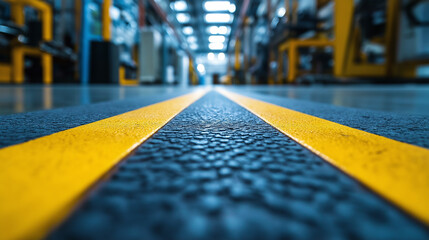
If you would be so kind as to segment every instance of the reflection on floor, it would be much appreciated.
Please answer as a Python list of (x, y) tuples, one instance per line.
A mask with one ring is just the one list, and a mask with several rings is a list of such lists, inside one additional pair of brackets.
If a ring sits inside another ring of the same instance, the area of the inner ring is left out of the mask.
[(338, 106), (350, 107), (363, 109), (410, 114), (416, 114), (429, 115), (429, 85), (364, 85), (334, 86), (314, 85), (312, 86), (286, 86), (242, 87), (239, 89), (269, 95), (273, 95), (296, 99), (330, 104)]
[[(339, 86), (311, 85), (313, 86), (256, 86), (234, 87), (241, 90), (253, 92), (266, 95), (271, 95), (309, 101), (324, 103), (340, 106), (408, 114), (416, 114), (429, 115), (429, 85), (361, 85)], [(9, 85), (7, 86), (0, 86), (0, 114), (8, 114), (25, 112), (89, 104), (106, 101), (118, 100), (143, 96), (147, 97), (174, 92), (180, 90), (186, 92), (184, 88), (161, 86), (149, 86), (127, 87), (108, 85), (83, 86), (75, 85), (55, 85), (51, 86), (35, 85), (31, 85), (13, 86)]]
[(145, 97), (153, 96), (170, 93), (180, 90), (186, 92), (187, 89), (175, 87), (149, 86), (129, 87), (109, 85), (94, 85), (90, 86), (68, 85), (55, 85), (51, 86), (35, 85), (12, 86), (0, 86), (0, 114), (7, 114), (27, 112), (41, 110), (91, 104), (101, 102), (128, 99), (128, 98)]

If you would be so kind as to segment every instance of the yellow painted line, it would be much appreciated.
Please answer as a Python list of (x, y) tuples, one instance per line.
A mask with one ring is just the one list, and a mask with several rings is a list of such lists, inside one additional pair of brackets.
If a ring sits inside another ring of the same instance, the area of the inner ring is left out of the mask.
[(299, 143), (351, 176), (355, 178), (370, 188), (395, 204), (429, 225), (429, 150), (427, 149), (404, 143), (366, 132), (275, 105), (247, 97), (221, 89), (217, 90), (228, 98), (242, 106)]
[(204, 95), (206, 91), (200, 90), (193, 93), (92, 123), (43, 137), (24, 143), (5, 148), (0, 150), (0, 239), (41, 239), (66, 216), (84, 193), (99, 179), (111, 169), (122, 159), (184, 109)]

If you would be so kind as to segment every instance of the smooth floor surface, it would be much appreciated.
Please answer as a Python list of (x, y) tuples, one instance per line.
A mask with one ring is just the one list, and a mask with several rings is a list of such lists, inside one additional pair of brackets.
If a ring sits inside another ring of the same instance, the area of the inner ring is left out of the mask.
[[(70, 215), (58, 223), (49, 235), (49, 239), (316, 239), (429, 239), (428, 225), (349, 175), (324, 159), (322, 153), (316, 154), (279, 131), (271, 125), (215, 90), (222, 89), (363, 131), (424, 148), (429, 148), (429, 125), (427, 91), (427, 86), (365, 86), (253, 87), (189, 88), (89, 86), (85, 87), (49, 86), (4, 86), (0, 88), (3, 114), (0, 118), (0, 149), (15, 145), (101, 120), (200, 90), (209, 91), (206, 95), (186, 108), (140, 146), (85, 193), (79, 195), (81, 204), (72, 207)], [(375, 101), (382, 99), (398, 105), (369, 103), (358, 105), (360, 93)], [(24, 97), (21, 105), (14, 101), (20, 91)], [(70, 143), (58, 141), (57, 146), (67, 148)], [(338, 102), (337, 91), (343, 92)]]
[[(339, 106), (371, 110), (409, 114), (417, 114), (429, 116), (429, 85), (413, 85), (353, 85), (345, 86), (327, 85), (299, 86), (251, 86), (235, 87), (233, 88), (243, 91), (300, 100), (329, 104)], [(128, 99), (138, 97), (147, 97), (186, 91), (190, 88), (176, 87), (148, 86), (130, 86), (92, 85), (84, 87), (77, 85), (54, 85), (50, 86), (36, 85), (12, 86), (14, 85), (0, 85), (0, 114), (10, 114), (65, 107), (84, 105), (108, 101)]]
[(352, 85), (344, 86), (332, 85), (290, 86), (240, 87), (236, 89), (252, 92), (259, 93), (266, 95), (273, 95), (293, 99), (324, 103), (339, 106), (371, 110), (409, 114), (420, 114), (429, 116), (429, 85), (418, 85), (407, 84), (403, 85)]
[(102, 102), (128, 99), (146, 97), (157, 97), (170, 94), (188, 92), (190, 88), (172, 87), (144, 86), (124, 86), (102, 85), (92, 85), (88, 86), (72, 85), (56, 85), (48, 86), (36, 85), (12, 86), (14, 85), (0, 85), (0, 114), (9, 114), (35, 111), (92, 104)]

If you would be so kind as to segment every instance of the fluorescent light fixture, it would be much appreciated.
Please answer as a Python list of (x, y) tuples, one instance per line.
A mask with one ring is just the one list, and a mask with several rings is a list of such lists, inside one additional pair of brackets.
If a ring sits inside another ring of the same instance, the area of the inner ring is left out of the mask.
[(171, 7), (176, 11), (185, 11), (188, 7), (187, 8), (187, 3), (184, 1), (177, 1), (173, 3), (172, 2)]
[(220, 26), (218, 29), (218, 34), (228, 34), (229, 30), (229, 27), (224, 26)]
[(283, 17), (286, 13), (286, 9), (283, 7), (279, 7), (281, 8), (277, 9), (277, 13), (276, 13), (279, 18)]
[(230, 2), (228, 1), (207, 1), (204, 3), (204, 7), (206, 11), (228, 11), (230, 6)]
[(186, 23), (190, 21), (190, 15), (185, 13), (180, 13), (176, 14), (176, 17), (179, 23)]
[(190, 47), (193, 51), (194, 50), (198, 49), (198, 45), (194, 43), (192, 43), (191, 45), (190, 43)]
[(199, 64), (197, 65), (197, 69), (200, 73), (204, 74), (205, 72), (205, 68), (203, 64)]
[(218, 34), (219, 30), (218, 32), (218, 27), (216, 26), (212, 26), (208, 28), (208, 32), (211, 34)]
[(219, 34), (228, 34), (229, 31), (229, 27), (225, 26), (220, 26), (219, 29)]
[(222, 52), (218, 54), (218, 60), (222, 61), (225, 60), (225, 53), (222, 53)]
[(224, 42), (225, 40), (225, 36), (219, 35), (215, 35), (213, 36), (209, 36), (209, 42)]
[(236, 5), (232, 3), (231, 3), (228, 9), (230, 13), (234, 13), (236, 10)]
[(183, 33), (187, 35), (191, 35), (193, 32), (193, 28), (189, 26), (187, 26), (183, 28)]
[(210, 54), (209, 52), (207, 56), (208, 60), (214, 60), (215, 58), (215, 57), (214, 53), (210, 52)]
[(191, 43), (195, 43), (197, 40), (198, 39), (194, 36), (189, 36), (187, 39), (188, 42)]
[(225, 26), (212, 26), (208, 28), (208, 32), (213, 35), (216, 34), (220, 34), (224, 35), (228, 34), (229, 30), (229, 27)]
[(231, 14), (223, 13), (209, 13), (205, 15), (205, 21), (209, 23), (229, 23), (231, 20), (232, 19)]
[(222, 50), (224, 48), (224, 44), (223, 43), (215, 42), (216, 43), (211, 43), (209, 44), (209, 48), (212, 50)]

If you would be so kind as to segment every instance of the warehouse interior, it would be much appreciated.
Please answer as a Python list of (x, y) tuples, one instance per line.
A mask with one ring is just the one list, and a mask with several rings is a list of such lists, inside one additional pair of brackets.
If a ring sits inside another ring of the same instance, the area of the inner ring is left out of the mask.
[(0, 0), (0, 203), (0, 239), (330, 239), (429, 239), (429, 56), (429, 0), (57, 0)]
[[(214, 1), (130, 1), (59, 1), (30, 1), (2, 0), (0, 4), (0, 42), (0, 83), (2, 114), (8, 114), (94, 103), (97, 99), (118, 100), (119, 92), (136, 91), (150, 92), (151, 88), (185, 88), (195, 86), (246, 86), (254, 91), (261, 91), (258, 86), (267, 85), (277, 89), (282, 93), (307, 91), (306, 95), (323, 94), (312, 87), (324, 85), (328, 92), (343, 92), (343, 86), (364, 95), (368, 91), (384, 95), (383, 102), (399, 102), (417, 109), (424, 104), (420, 94), (427, 95), (429, 47), (426, 40), (429, 34), (427, 17), (428, 5), (426, 1), (402, 0), (372, 2), (368, 1), (294, 0)], [(70, 89), (72, 101), (56, 96)], [(411, 100), (404, 100), (398, 96), (411, 94), (418, 96)], [(333, 104), (332, 94), (325, 94), (327, 98), (321, 101)], [(361, 102), (360, 97), (349, 99), (340, 102)], [(388, 94), (395, 87), (401, 94)], [(372, 109), (371, 103), (363, 106)], [(424, 108), (420, 113), (429, 114)], [(122, 93), (121, 98), (130, 96)]]

